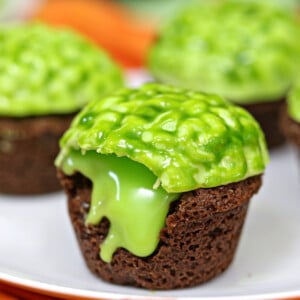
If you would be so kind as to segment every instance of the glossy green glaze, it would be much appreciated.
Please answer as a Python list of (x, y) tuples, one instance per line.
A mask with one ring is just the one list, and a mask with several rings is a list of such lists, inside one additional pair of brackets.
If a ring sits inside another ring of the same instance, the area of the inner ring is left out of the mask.
[(179, 194), (169, 194), (161, 187), (153, 188), (157, 179), (155, 175), (152, 173), (143, 165), (133, 161), (126, 157), (117, 157), (112, 154), (105, 155), (99, 154), (94, 151), (90, 151), (82, 155), (80, 151), (70, 151), (63, 161), (61, 167), (64, 172), (70, 175), (78, 171), (93, 182), (93, 187), (91, 203), (89, 212), (85, 223), (98, 224), (104, 216), (110, 220), (110, 228), (108, 234), (100, 247), (100, 256), (105, 262), (110, 262), (113, 254), (117, 248), (121, 247), (126, 249), (137, 256), (143, 257), (152, 254), (156, 248), (159, 241), (159, 232), (164, 225), (171, 201), (178, 198)]
[(94, 150), (102, 154), (115, 154), (120, 157), (125, 156), (146, 166), (157, 176), (163, 188), (170, 193), (179, 193), (196, 189), (202, 187), (213, 187), (239, 181), (263, 172), (268, 161), (268, 157), (264, 137), (259, 126), (252, 116), (244, 110), (229, 103), (216, 95), (193, 92), (153, 83), (144, 85), (138, 89), (122, 89), (108, 96), (88, 104), (75, 118), (70, 129), (66, 132), (61, 141), (61, 151), (56, 161), (58, 167), (72, 149), (84, 151)]
[(40, 24), (28, 24), (26, 25), (4, 26), (0, 27), (0, 115), (17, 117), (52, 114), (62, 114), (77, 111), (88, 102), (123, 85), (123, 78), (120, 70), (105, 53), (79, 35), (67, 30), (50, 28)]
[(250, 103), (279, 100), (285, 95), (290, 87), (296, 72), (299, 68), (300, 52), (300, 27), (294, 16), (276, 5), (262, 1), (232, 1), (208, 1), (204, 4), (194, 5), (180, 12), (162, 31), (156, 43), (150, 51), (149, 60), (149, 66), (152, 73), (158, 81), (191, 89), (217, 93), (232, 101), (239, 103)]

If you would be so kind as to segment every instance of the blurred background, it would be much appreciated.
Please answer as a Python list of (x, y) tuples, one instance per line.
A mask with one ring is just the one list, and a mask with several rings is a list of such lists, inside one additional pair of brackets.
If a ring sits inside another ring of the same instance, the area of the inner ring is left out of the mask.
[[(0, 23), (27, 21), (41, 21), (54, 26), (70, 27), (84, 35), (98, 46), (105, 49), (119, 64), (125, 68), (142, 68), (144, 65), (147, 51), (155, 39), (162, 25), (179, 10), (185, 6), (200, 1), (219, 1), (217, 0), (111, 0), (0, 0)], [(300, 0), (263, 0), (268, 1), (275, 2), (284, 9), (299, 10)], [(253, 0), (239, 0), (242, 1), (255, 1)]]

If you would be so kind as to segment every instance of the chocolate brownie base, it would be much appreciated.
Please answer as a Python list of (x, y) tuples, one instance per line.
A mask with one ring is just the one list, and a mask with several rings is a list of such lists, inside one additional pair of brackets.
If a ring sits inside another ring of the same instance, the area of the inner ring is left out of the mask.
[(288, 141), (289, 141), (295, 145), (300, 149), (300, 123), (294, 120), (288, 115), (287, 108), (288, 107), (284, 106), (281, 113), (280, 123), (280, 127), (283, 133), (286, 137)]
[(78, 173), (72, 176), (66, 176), (59, 170), (58, 175), (68, 197), (68, 204), (70, 217), (83, 255), (90, 270), (104, 280), (121, 285), (128, 285), (150, 289), (171, 289), (195, 286), (209, 280), (225, 270), (232, 261), (241, 232), (246, 214), (249, 200), (258, 190), (261, 184), (261, 176), (256, 176), (243, 181), (215, 188), (201, 189), (182, 194), (180, 199), (172, 203), (166, 222), (166, 226), (160, 231), (160, 241), (156, 251), (148, 257), (143, 258), (134, 256), (124, 249), (119, 248), (114, 255), (111, 263), (106, 263), (99, 258), (99, 246), (103, 241), (109, 229), (109, 221), (105, 218), (97, 225), (86, 225), (84, 220), (89, 209), (92, 184), (88, 179)]
[(19, 194), (37, 194), (50, 192), (62, 189), (57, 179), (54, 164), (54, 160), (59, 150), (58, 142), (63, 133), (69, 126), (74, 114), (69, 115), (16, 118), (0, 117), (0, 193)]
[(280, 112), (284, 103), (284, 99), (279, 101), (267, 102), (250, 104), (246, 105), (240, 105), (244, 108), (249, 111), (258, 122), (262, 129), (265, 134), (267, 144), (269, 149), (277, 147), (281, 145), (285, 142), (285, 138), (280, 129), (279, 124)]

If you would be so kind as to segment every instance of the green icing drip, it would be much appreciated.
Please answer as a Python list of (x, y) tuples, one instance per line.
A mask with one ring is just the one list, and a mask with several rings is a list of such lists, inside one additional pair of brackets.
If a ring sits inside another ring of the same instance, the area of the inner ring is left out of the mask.
[(289, 114), (295, 121), (300, 122), (300, 80), (293, 88), (290, 93), (287, 99), (288, 111)]
[(72, 149), (79, 149), (83, 151), (94, 150), (105, 155), (113, 153), (120, 157), (125, 156), (146, 166), (158, 177), (164, 189), (170, 193), (189, 191), (202, 187), (213, 187), (239, 181), (263, 172), (268, 161), (268, 155), (263, 134), (259, 126), (252, 116), (243, 109), (233, 105), (216, 95), (190, 91), (153, 83), (144, 85), (138, 89), (122, 89), (108, 96), (88, 104), (75, 118), (70, 129), (66, 132), (61, 141), (61, 151), (56, 161), (58, 167)]
[(276, 5), (262, 1), (206, 1), (212, 3), (194, 5), (177, 14), (163, 29), (156, 43), (150, 51), (149, 60), (149, 66), (152, 73), (159, 81), (191, 89), (217, 93), (235, 102), (244, 103), (279, 100), (284, 96), (290, 87), (299, 66), (300, 50), (300, 27), (294, 16)]
[(67, 30), (50, 28), (40, 24), (26, 24), (28, 25), (0, 26), (0, 115), (17, 117), (50, 114), (62, 114), (77, 111), (88, 102), (123, 85), (123, 80), (121, 71), (104, 52), (77, 34)]
[(161, 187), (153, 188), (157, 179), (146, 167), (125, 157), (117, 157), (114, 155), (102, 155), (92, 151), (88, 152), (83, 155), (78, 151), (70, 151), (62, 163), (61, 167), (66, 174), (70, 175), (77, 171), (91, 180), (93, 185), (91, 204), (86, 220), (87, 224), (98, 224), (104, 216), (110, 220), (110, 228), (107, 236), (100, 247), (100, 256), (103, 261), (110, 262), (113, 254), (118, 247), (123, 247), (135, 255), (143, 257), (152, 254), (156, 248), (159, 241), (159, 233), (164, 225), (169, 208), (170, 202), (178, 198), (179, 194), (169, 194)]

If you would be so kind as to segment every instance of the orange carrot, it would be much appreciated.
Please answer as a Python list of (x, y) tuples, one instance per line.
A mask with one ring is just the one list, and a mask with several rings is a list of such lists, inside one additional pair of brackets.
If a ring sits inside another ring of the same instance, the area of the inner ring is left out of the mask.
[(139, 67), (144, 65), (148, 49), (155, 37), (155, 30), (149, 26), (138, 22), (124, 7), (107, 0), (48, 0), (41, 8), (33, 18), (55, 26), (71, 27), (81, 33), (101, 47), (105, 49), (118, 61), (123, 65), (127, 67)]

